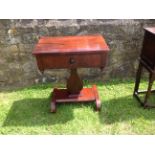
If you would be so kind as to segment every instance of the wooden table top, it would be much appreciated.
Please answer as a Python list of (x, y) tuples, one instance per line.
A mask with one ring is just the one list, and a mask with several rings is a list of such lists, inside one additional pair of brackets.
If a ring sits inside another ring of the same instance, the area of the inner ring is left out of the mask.
[(73, 53), (80, 53), (85, 52), (89, 53), (94, 52), (102, 52), (109, 51), (109, 48), (104, 39), (101, 35), (87, 35), (83, 36), (71, 36), (53, 37), (41, 37), (38, 42), (33, 51), (34, 56), (35, 55), (40, 54), (50, 54), (48, 53), (55, 54), (53, 53), (58, 54), (68, 53), (68, 54), (72, 52)]
[(155, 27), (148, 27), (144, 28), (145, 30), (150, 32), (155, 35)]

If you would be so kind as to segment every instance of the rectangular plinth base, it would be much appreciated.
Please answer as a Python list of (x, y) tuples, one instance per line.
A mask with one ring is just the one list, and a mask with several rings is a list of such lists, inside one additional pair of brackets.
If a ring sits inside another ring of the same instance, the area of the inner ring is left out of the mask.
[(58, 103), (62, 103), (66, 102), (64, 103), (75, 102), (86, 102), (95, 101), (96, 105), (96, 110), (100, 110), (101, 106), (101, 102), (100, 102), (98, 93), (96, 85), (92, 85), (94, 86), (91, 88), (84, 88), (77, 94), (69, 94), (67, 90), (68, 89), (56, 89), (56, 87), (53, 91), (52, 95), (51, 108), (51, 112), (56, 112), (56, 104)]

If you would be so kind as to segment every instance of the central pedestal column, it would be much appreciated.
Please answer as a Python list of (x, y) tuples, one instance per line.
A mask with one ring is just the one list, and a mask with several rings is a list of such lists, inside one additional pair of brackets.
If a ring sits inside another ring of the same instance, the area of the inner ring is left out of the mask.
[(67, 81), (67, 87), (66, 85), (68, 93), (71, 94), (78, 94), (83, 88), (83, 82), (79, 76), (77, 70), (78, 69), (71, 69), (70, 72), (70, 76)]
[(79, 76), (77, 70), (78, 69), (71, 69), (70, 72), (70, 76), (67, 81), (66, 89), (60, 89), (54, 88), (52, 95), (51, 108), (51, 112), (56, 112), (56, 103), (62, 103), (77, 102), (75, 103), (83, 102), (87, 102), (87, 103), (91, 101), (95, 101), (96, 105), (95, 109), (98, 111), (100, 110), (101, 106), (101, 101), (100, 101), (96, 85), (92, 85), (94, 86), (91, 88), (83, 88), (83, 82)]

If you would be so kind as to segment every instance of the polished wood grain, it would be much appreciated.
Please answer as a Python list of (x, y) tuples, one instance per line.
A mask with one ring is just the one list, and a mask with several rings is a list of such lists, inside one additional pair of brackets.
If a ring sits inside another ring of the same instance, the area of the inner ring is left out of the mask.
[[(68, 78), (66, 87), (69, 93), (71, 94), (75, 94), (79, 93), (82, 89), (83, 87), (83, 83), (81, 79), (78, 74), (77, 69), (71, 69), (70, 77)], [(75, 83), (76, 80), (76, 85)]]
[(38, 43), (35, 47), (33, 53), (36, 57), (39, 70), (43, 72), (46, 69), (58, 69), (67, 68), (71, 69), (80, 68), (99, 68), (103, 69), (105, 67), (107, 56), (109, 49), (109, 48), (104, 39), (101, 35), (95, 35), (91, 36), (75, 36), (55, 37), (41, 37), (38, 42)]
[(56, 103), (59, 102), (74, 102), (95, 101), (96, 103), (96, 110), (100, 110), (101, 106), (101, 102), (99, 98), (98, 92), (96, 86), (94, 86), (91, 88), (83, 88), (83, 83), (77, 72), (77, 68), (99, 68), (103, 69), (105, 67), (108, 53), (109, 52), (109, 48), (105, 41), (105, 39), (100, 35), (90, 35), (86, 36), (74, 36), (52, 37), (41, 37), (38, 42), (34, 49), (33, 53), (36, 57), (38, 67), (41, 72), (42, 72), (47, 69), (70, 69), (70, 76), (67, 81), (66, 88), (67, 89), (54, 89), (53, 94), (52, 92), (51, 108), (51, 112), (56, 112)]
[(53, 113), (55, 113), (57, 109), (56, 108), (56, 104), (59, 103), (78, 103), (82, 102), (82, 103), (86, 102), (84, 103), (93, 102), (94, 100), (95, 104), (95, 109), (96, 111), (100, 111), (101, 107), (101, 102), (99, 98), (99, 95), (98, 94), (96, 84), (95, 86), (94, 84), (92, 88), (84, 88), (77, 94), (69, 94), (67, 90), (68, 89), (59, 89), (55, 88), (52, 93), (51, 107), (50, 111)]
[(104, 68), (106, 63), (107, 55), (107, 53), (99, 54), (94, 53), (88, 54), (72, 54), (72, 53), (69, 55), (60, 55), (46, 54), (36, 55), (38, 66), (41, 71), (44, 71), (46, 69), (62, 69), (69, 68), (67, 69), (82, 68)]
[(59, 54), (70, 54), (70, 52), (75, 54), (75, 53), (79, 54), (86, 53), (99, 52), (99, 53), (107, 51), (109, 51), (109, 48), (106, 43), (104, 39), (101, 35), (92, 35), (90, 36), (75, 36), (57, 37), (41, 37), (33, 52), (33, 54), (45, 54), (51, 53)]
[(148, 27), (144, 28), (146, 32), (147, 30), (150, 34), (151, 33), (155, 35), (155, 27)]

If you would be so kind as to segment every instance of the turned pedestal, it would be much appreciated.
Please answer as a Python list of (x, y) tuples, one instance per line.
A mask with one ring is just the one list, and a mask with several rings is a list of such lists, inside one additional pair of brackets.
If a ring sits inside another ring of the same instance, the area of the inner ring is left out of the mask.
[(67, 87), (66, 89), (62, 89), (54, 88), (52, 95), (51, 108), (51, 112), (56, 112), (56, 103), (62, 103), (77, 102), (75, 103), (86, 102), (95, 101), (95, 110), (98, 111), (100, 110), (101, 106), (101, 101), (100, 101), (96, 85), (92, 85), (94, 86), (91, 88), (83, 88), (83, 83), (81, 79), (80, 78), (77, 73), (77, 69), (71, 69), (71, 73), (69, 78), (67, 82)]

